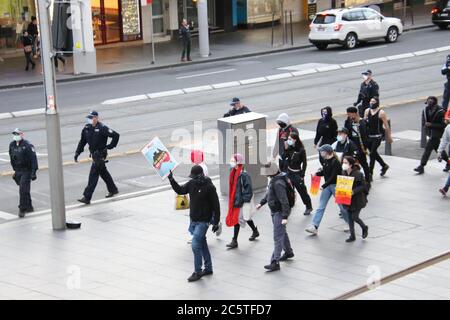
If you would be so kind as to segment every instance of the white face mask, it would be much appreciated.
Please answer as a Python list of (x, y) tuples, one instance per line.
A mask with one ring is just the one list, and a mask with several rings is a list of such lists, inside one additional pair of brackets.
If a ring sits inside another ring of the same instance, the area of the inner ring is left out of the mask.
[(237, 166), (236, 162), (230, 162), (229, 164), (231, 168), (235, 168)]
[(344, 136), (340, 135), (337, 136), (337, 141), (342, 143), (343, 142), (347, 139), (344, 138)]
[(13, 140), (17, 142), (21, 141), (22, 139), (23, 138), (19, 135), (13, 135)]
[(348, 163), (343, 163), (342, 165), (342, 169), (345, 171), (347, 171), (350, 167)]
[(363, 75), (364, 82), (365, 81), (367, 81), (369, 77), (367, 75)]
[(289, 140), (288, 138), (287, 143), (289, 146), (293, 146), (294, 145), (294, 141), (290, 139)]

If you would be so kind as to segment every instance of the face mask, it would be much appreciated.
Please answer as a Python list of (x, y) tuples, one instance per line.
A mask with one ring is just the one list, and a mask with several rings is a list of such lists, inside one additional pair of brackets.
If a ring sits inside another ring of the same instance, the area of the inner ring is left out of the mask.
[(19, 135), (13, 135), (13, 140), (17, 142), (21, 141), (22, 139), (23, 138)]
[(281, 128), (285, 128), (287, 125), (285, 123), (281, 122), (278, 123), (278, 124)]
[(86, 118), (86, 123), (92, 125), (93, 125), (93, 119)]
[(376, 103), (371, 103), (370, 106), (371, 109), (376, 109), (378, 106), (378, 104)]
[(327, 112), (322, 112), (322, 119), (326, 119), (327, 117)]
[(345, 141), (346, 139), (345, 140), (344, 136), (338, 135), (337, 137), (337, 141), (341, 143)]
[(287, 143), (289, 146), (293, 146), (294, 145), (294, 141), (290, 139), (289, 140), (288, 138)]
[(349, 164), (345, 163), (342, 164), (342, 169), (345, 171), (347, 171), (349, 168), (350, 167)]
[(230, 162), (229, 164), (232, 169), (236, 167), (237, 166), (236, 162)]
[(364, 81), (367, 81), (368, 80), (368, 76), (366, 75), (363, 76)]

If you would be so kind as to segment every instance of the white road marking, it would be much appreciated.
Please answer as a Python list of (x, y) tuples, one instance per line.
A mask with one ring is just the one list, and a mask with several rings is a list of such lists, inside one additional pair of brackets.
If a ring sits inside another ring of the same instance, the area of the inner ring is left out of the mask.
[(362, 61), (357, 61), (355, 62), (347, 63), (339, 65), (343, 68), (348, 68), (353, 67), (360, 66), (364, 65), (364, 62)]
[(13, 215), (13, 214), (1, 211), (0, 212), (0, 218), (6, 220), (11, 220), (17, 218), (17, 215)]
[(238, 82), (240, 81), (231, 81), (233, 82), (229, 82), (214, 84), (211, 86), (215, 89), (219, 89), (233, 87), (242, 85)]
[(434, 53), (437, 51), (434, 49), (430, 49), (428, 50), (423, 50), (414, 52), (415, 57), (416, 56), (420, 56)]
[(304, 70), (292, 72), (292, 75), (296, 77), (297, 76), (301, 76), (311, 74), (313, 74), (319, 72), (315, 69), (306, 69), (308, 70)]
[(13, 118), (12, 114), (8, 112), (9, 113), (0, 113), (0, 120), (3, 119), (8, 119)]
[(176, 90), (172, 90), (159, 92), (147, 94), (147, 96), (151, 99), (163, 97), (173, 96), (178, 95), (184, 94), (184, 91), (180, 89)]
[(119, 98), (115, 99), (106, 100), (101, 104), (107, 105), (123, 103), (139, 101), (146, 100), (149, 98), (145, 95), (135, 95), (137, 96), (132, 96)]
[(186, 93), (192, 93), (206, 91), (213, 90), (213, 87), (209, 85), (204, 85), (206, 86), (200, 86), (187, 88), (181, 89)]
[(340, 54), (347, 54), (356, 53), (364, 51), (373, 50), (387, 47), (387, 45), (383, 45), (379, 46), (367, 48), (357, 49), (358, 50), (344, 51), (338, 53)]
[(414, 57), (414, 54), (412, 53), (405, 53), (407, 54), (402, 54), (390, 56), (387, 57), (388, 60), (398, 60), (407, 58)]
[(281, 73), (283, 74), (278, 74), (266, 76), (267, 80), (271, 81), (272, 80), (277, 80), (282, 79), (289, 78), (293, 76), (291, 73)]
[(229, 72), (236, 71), (236, 69), (226, 69), (224, 70), (216, 71), (205, 73), (189, 75), (178, 77), (175, 78), (177, 79), (183, 79), (197, 77), (206, 76), (216, 74)]
[(15, 117), (19, 117), (37, 115), (46, 113), (45, 112), (45, 108), (38, 108), (36, 109), (32, 109), (20, 111), (11, 112), (12, 116)]
[(370, 64), (384, 62), (388, 61), (389, 60), (385, 57), (380, 57), (382, 58), (378, 58), (366, 60), (364, 60), (365, 65), (366, 64)]
[(254, 78), (242, 80), (239, 81), (242, 85), (263, 82), (267, 81), (268, 80), (264, 77), (257, 77), (259, 78)]
[(315, 69), (315, 68), (331, 66), (333, 64), (319, 63), (304, 63), (306, 64), (302, 64), (289, 66), (277, 68), (279, 70), (295, 71), (299, 71), (311, 69)]
[(329, 66), (316, 68), (318, 72), (323, 72), (332, 71), (336, 70), (341, 69), (341, 66), (339, 65), (331, 65), (333, 66)]
[(441, 52), (446, 51), (450, 51), (450, 46), (444, 46), (446, 47), (442, 47), (436, 48), (436, 51)]

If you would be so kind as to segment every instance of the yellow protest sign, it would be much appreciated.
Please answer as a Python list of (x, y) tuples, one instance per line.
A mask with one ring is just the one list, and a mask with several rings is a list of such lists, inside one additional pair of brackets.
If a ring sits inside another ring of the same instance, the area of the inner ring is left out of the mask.
[(339, 175), (338, 174), (337, 179), (335, 198), (335, 202), (338, 204), (346, 205), (350, 205), (351, 204), (352, 194), (352, 189), (354, 181), (354, 177), (351, 177)]

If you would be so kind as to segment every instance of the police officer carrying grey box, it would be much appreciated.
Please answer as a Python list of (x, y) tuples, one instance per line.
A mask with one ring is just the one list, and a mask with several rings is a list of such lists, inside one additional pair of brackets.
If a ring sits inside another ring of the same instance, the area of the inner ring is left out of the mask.
[(34, 212), (30, 192), (31, 181), (36, 180), (36, 172), (38, 169), (38, 164), (34, 146), (24, 139), (24, 132), (17, 128), (12, 132), (14, 141), (11, 142), (9, 146), (9, 154), (12, 167), (14, 171), (13, 178), (16, 183), (19, 187), (20, 200), (19, 207), (19, 217), (24, 217), (26, 213)]
[[(100, 177), (105, 181), (108, 191), (106, 198), (112, 197), (119, 192), (109, 172), (106, 167), (107, 150), (115, 148), (117, 146), (119, 139), (119, 134), (101, 123), (98, 119), (98, 113), (92, 110), (86, 118), (86, 124), (81, 133), (81, 138), (75, 153), (74, 160), (78, 163), (78, 157), (84, 150), (85, 144), (89, 145), (90, 156), (92, 159), (92, 164), (89, 176), (88, 184), (83, 194), (83, 198), (79, 199), (78, 201), (85, 204), (90, 204), (91, 199), (99, 178)], [(111, 142), (107, 145), (108, 138), (112, 138)]]

